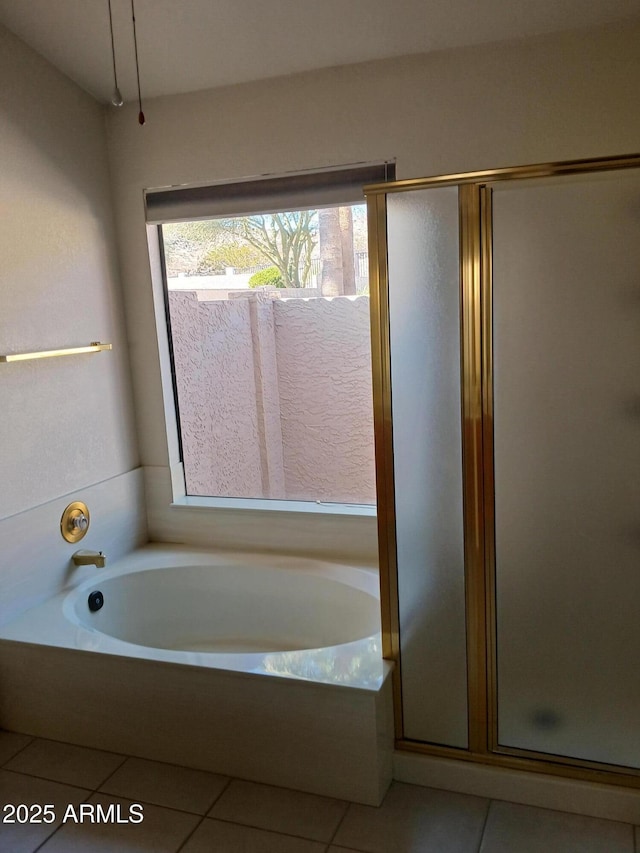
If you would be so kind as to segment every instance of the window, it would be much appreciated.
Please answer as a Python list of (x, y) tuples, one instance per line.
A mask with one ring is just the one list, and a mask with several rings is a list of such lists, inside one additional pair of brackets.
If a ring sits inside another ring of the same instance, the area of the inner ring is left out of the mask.
[(355, 176), (353, 170), (319, 175), (147, 194), (147, 210), (159, 225), (164, 256), (166, 298), (186, 491), (189, 496), (260, 499), (375, 505), (375, 493), (366, 209), (362, 201), (362, 185), (383, 180), (382, 166)]

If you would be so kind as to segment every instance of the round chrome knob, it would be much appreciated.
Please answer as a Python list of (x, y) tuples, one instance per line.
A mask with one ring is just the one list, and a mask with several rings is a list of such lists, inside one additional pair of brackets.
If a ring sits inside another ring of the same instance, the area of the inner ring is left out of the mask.
[(84, 532), (88, 529), (89, 525), (89, 519), (79, 510), (77, 515), (73, 515), (70, 519), (70, 529), (75, 532)]

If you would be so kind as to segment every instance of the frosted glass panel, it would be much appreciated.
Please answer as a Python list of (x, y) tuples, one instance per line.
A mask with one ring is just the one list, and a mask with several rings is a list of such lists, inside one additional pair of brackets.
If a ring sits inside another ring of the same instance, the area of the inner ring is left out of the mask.
[(467, 702), (462, 492), (458, 203), (457, 188), (438, 188), (388, 196), (388, 252), (390, 307), (391, 358), (401, 662), (404, 729), (406, 738), (462, 747), (467, 747)]
[(494, 192), (494, 312), (496, 541), (499, 743), (504, 745), (640, 768), (640, 174), (636, 170), (576, 178), (498, 186)]

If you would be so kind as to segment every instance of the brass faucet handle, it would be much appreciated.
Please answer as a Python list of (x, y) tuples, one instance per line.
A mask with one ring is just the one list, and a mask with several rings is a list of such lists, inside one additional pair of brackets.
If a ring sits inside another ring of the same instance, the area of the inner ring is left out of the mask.
[(90, 525), (90, 515), (87, 505), (79, 501), (75, 501), (66, 507), (62, 516), (60, 526), (62, 535), (65, 540), (71, 543), (75, 543), (84, 537)]

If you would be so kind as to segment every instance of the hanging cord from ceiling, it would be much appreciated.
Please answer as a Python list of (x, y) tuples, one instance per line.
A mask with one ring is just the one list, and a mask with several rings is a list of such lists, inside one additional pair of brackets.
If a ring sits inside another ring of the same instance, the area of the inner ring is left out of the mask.
[(136, 24), (134, 4), (134, 0), (131, 0), (131, 8), (133, 27), (134, 42), (137, 83), (139, 107), (138, 123), (142, 126), (145, 122), (145, 117), (142, 108), (140, 83), (139, 66), (138, 51), (136, 29)]
[(123, 99), (118, 86), (115, 52), (112, 11), (111, 4), (111, 0), (108, 0), (108, 8), (111, 40), (112, 60), (113, 64), (114, 86), (111, 102), (114, 106), (119, 107), (123, 106)]

